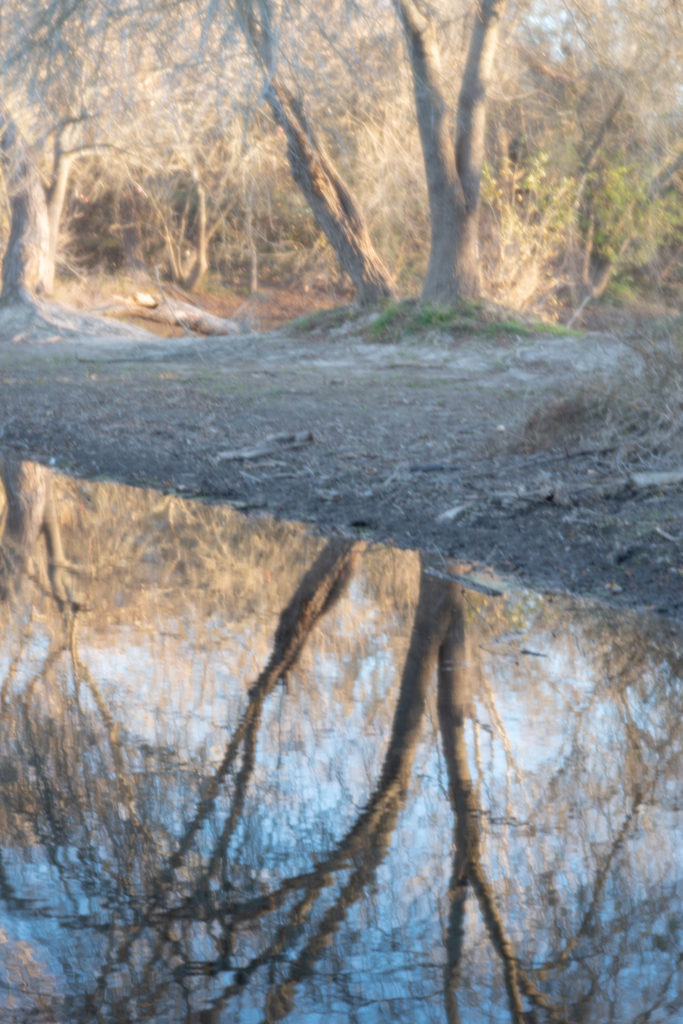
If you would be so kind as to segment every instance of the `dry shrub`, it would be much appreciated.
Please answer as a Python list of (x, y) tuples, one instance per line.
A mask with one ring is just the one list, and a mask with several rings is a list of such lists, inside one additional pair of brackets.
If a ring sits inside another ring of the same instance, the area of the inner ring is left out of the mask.
[(562, 445), (567, 446), (580, 446), (587, 442), (595, 443), (596, 428), (605, 423), (607, 411), (605, 406), (606, 392), (601, 388), (594, 386), (585, 386), (569, 396), (554, 397), (534, 410), (525, 423), (523, 430), (523, 449), (527, 452), (535, 452), (544, 448)]
[(616, 448), (621, 458), (645, 464), (656, 463), (679, 467), (683, 458), (683, 317), (658, 323), (648, 333), (638, 332), (621, 340), (640, 356), (638, 368), (627, 371), (620, 377), (602, 381), (598, 379), (583, 385), (572, 394), (555, 397), (535, 410), (526, 422), (523, 432), (524, 449), (530, 451), (562, 445), (567, 447)]
[(533, 312), (554, 319), (560, 307), (559, 298), (572, 274), (568, 265), (569, 242), (574, 214), (573, 206), (575, 183), (570, 179), (555, 180), (547, 154), (541, 154), (530, 162), (529, 167), (523, 175), (506, 165), (495, 177), (489, 167), (485, 168), (482, 183), (482, 213), (480, 225), (480, 242), (483, 278), (487, 296), (510, 309)]

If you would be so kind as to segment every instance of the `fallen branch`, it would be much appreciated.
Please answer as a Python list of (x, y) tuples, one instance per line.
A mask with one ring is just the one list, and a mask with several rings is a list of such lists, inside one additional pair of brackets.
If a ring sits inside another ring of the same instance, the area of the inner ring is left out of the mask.
[[(624, 493), (652, 489), (662, 489), (683, 484), (683, 469), (674, 471), (646, 472), (634, 473), (615, 478), (609, 478), (598, 481), (571, 486), (560, 480), (550, 480), (540, 487), (530, 490), (492, 492), (488, 497), (493, 501), (505, 506), (521, 503), (533, 504), (539, 502), (546, 502), (564, 506), (571, 505), (576, 497), (592, 497), (605, 498), (616, 497)], [(457, 506), (452, 510), (448, 510), (438, 518), (445, 520), (455, 517), (464, 506)]]
[(208, 335), (222, 335), (240, 333), (244, 330), (236, 321), (217, 316), (189, 303), (169, 298), (160, 288), (161, 300), (150, 293), (136, 293), (130, 296), (114, 296), (115, 302), (107, 307), (107, 312), (122, 312), (143, 319), (172, 326), (179, 326), (186, 332)]
[(436, 516), (436, 522), (448, 522), (452, 521), (472, 507), (472, 503), (461, 503), (447, 509)]
[(214, 462), (251, 460), (266, 457), (284, 450), (302, 447), (314, 440), (312, 432), (305, 431), (291, 434), (285, 433), (270, 435), (253, 447), (247, 448), (228, 450), (216, 453), (213, 457)]
[(629, 483), (636, 488), (643, 489), (651, 487), (661, 488), (676, 485), (683, 482), (683, 470), (675, 470), (673, 471), (635, 473), (629, 475)]

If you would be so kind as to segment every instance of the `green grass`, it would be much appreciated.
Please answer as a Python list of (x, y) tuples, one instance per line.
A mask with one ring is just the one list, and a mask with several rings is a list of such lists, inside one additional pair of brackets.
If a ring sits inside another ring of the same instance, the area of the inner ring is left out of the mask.
[(455, 335), (470, 335), (495, 338), (510, 335), (531, 337), (540, 334), (555, 334), (564, 336), (576, 333), (558, 325), (524, 321), (499, 312), (480, 302), (465, 301), (452, 306), (424, 303), (414, 300), (390, 301), (368, 327), (367, 334), (370, 340), (381, 342), (393, 342), (409, 336), (419, 337), (431, 331)]
[(357, 323), (359, 332), (369, 341), (381, 343), (395, 342), (411, 337), (417, 340), (433, 331), (445, 334), (497, 338), (508, 336), (523, 337), (534, 337), (540, 334), (561, 337), (582, 335), (583, 331), (572, 331), (559, 324), (527, 320), (511, 316), (508, 312), (482, 302), (466, 301), (450, 306), (409, 299), (388, 301), (370, 321), (367, 310), (359, 310), (351, 306), (341, 306), (306, 314), (290, 322), (285, 329), (289, 333), (317, 333)]

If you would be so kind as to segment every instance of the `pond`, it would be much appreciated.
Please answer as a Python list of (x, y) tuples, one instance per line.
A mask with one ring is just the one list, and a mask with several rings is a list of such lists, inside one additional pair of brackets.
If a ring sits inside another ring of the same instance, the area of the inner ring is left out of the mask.
[(680, 897), (681, 751), (683, 637), (675, 625), (557, 596), (546, 598), (427, 554), (368, 545), (356, 538), (313, 536), (303, 526), (243, 517), (235, 511), (146, 490), (72, 480), (30, 463), (6, 463), (7, 515), (1, 554), (0, 741), (0, 1002), (3, 1022), (321, 1022), (670, 1022), (681, 1012), (679, 964), (683, 922)]

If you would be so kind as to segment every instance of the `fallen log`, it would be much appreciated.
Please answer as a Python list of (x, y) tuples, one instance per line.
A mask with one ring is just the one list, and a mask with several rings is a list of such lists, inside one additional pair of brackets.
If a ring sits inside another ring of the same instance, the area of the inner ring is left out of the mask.
[(150, 293), (136, 293), (130, 296), (114, 296), (115, 302), (107, 307), (107, 313), (118, 312), (159, 323), (180, 327), (186, 332), (205, 335), (221, 335), (243, 333), (244, 329), (237, 321), (220, 317), (192, 304), (165, 295), (157, 296)]

